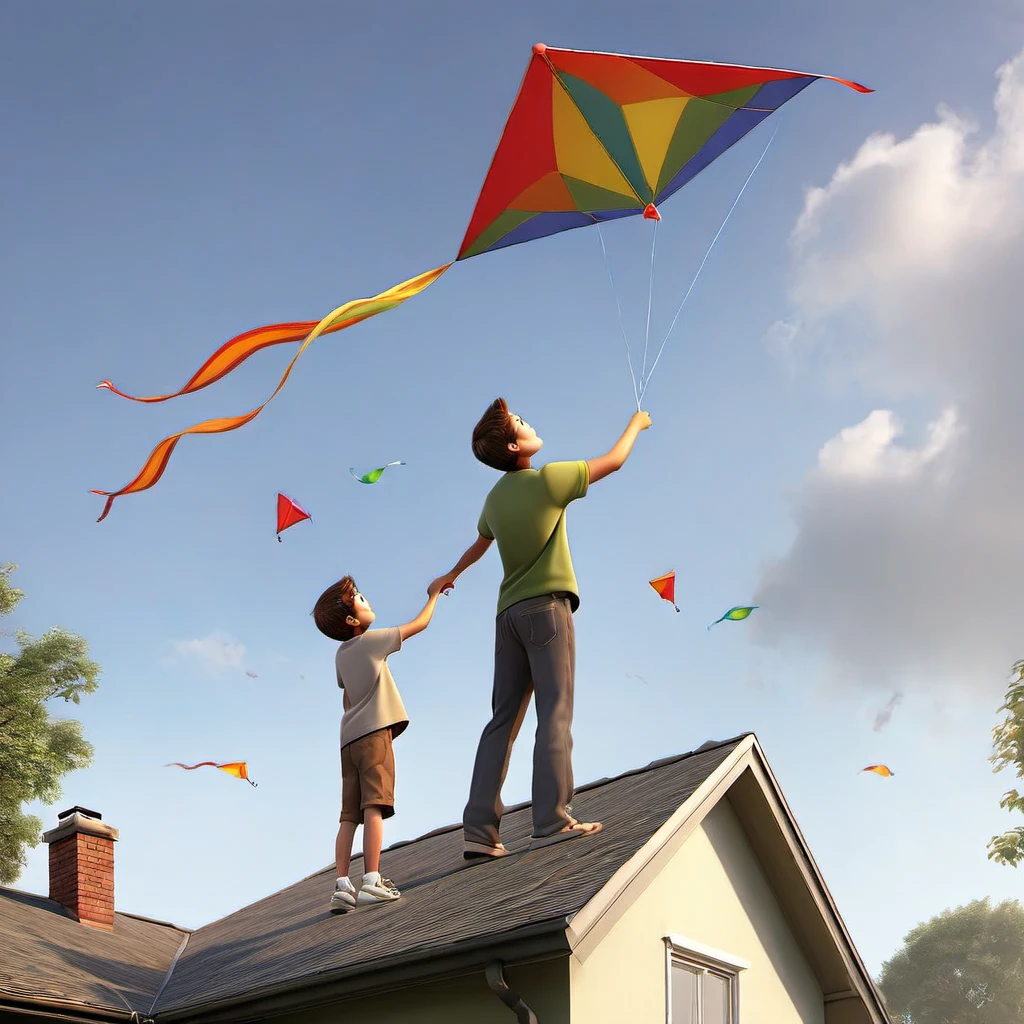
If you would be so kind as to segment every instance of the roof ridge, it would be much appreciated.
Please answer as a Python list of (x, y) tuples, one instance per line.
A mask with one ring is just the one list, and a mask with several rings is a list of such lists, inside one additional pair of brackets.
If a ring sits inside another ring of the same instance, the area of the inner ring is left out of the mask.
[(189, 928), (175, 924), (175, 923), (153, 918), (147, 916), (118, 910), (115, 912), (117, 916), (126, 917), (174, 929), (185, 934), (190, 934), (196, 930)]
[(170, 982), (174, 969), (185, 950), (193, 933), (189, 932), (183, 938), (171, 961), (159, 986), (152, 1000), (147, 1016), (152, 1019), (154, 1010), (159, 999), (167, 985)]

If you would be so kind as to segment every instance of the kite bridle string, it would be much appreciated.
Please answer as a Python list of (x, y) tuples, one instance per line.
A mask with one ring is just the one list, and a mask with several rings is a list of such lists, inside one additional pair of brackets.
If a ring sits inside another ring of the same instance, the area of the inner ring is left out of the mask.
[(655, 219), (653, 224), (650, 262), (649, 291), (643, 362), (640, 380), (640, 394), (638, 400), (638, 412), (646, 386), (646, 364), (650, 331), (650, 326), (655, 275), (655, 250), (658, 225), (659, 221)]
[(738, 193), (706, 252), (677, 310), (658, 352), (657, 356), (642, 386), (640, 393), (640, 401), (642, 401), (650, 379), (664, 349), (666, 343), (673, 330), (685, 304), (695, 285), (714, 247), (751, 180), (767, 153), (778, 131), (779, 125), (777, 124), (762, 153)]
[(634, 392), (634, 396), (637, 403), (637, 410), (640, 411), (641, 399), (637, 389), (637, 381), (633, 370), (630, 351), (626, 334), (619, 296), (614, 280), (608, 258), (600, 221), (594, 218), (609, 280), (615, 300), (621, 332), (626, 352)]

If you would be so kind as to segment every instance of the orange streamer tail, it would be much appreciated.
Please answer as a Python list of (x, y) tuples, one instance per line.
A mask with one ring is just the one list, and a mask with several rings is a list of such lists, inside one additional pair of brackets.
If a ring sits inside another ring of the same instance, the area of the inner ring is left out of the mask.
[[(350, 327), (370, 317), (393, 308), (421, 292), (441, 276), (452, 264), (448, 263), (399, 284), (373, 297), (353, 300), (337, 308), (311, 327), (271, 395), (258, 407), (240, 416), (216, 418), (204, 421), (166, 438), (158, 443), (136, 477), (121, 489), (114, 492), (95, 490), (91, 491), (107, 498), (103, 511), (97, 521), (102, 521), (109, 513), (115, 498), (150, 488), (159, 481), (178, 442), (185, 435), (219, 433), (237, 429), (252, 421), (283, 388), (300, 356), (318, 336)], [(195, 390), (221, 377), (259, 347), (296, 339), (280, 338), (262, 342), (224, 368), (217, 369), (214, 363), (217, 353), (203, 366), (208, 369), (209, 380), (201, 376), (203, 369), (193, 377), (193, 382), (201, 379), (205, 381), (190, 388)], [(133, 400), (148, 401), (162, 401), (175, 395)], [(107, 381), (100, 385), (116, 391)], [(306, 327), (311, 325), (295, 324), (288, 327)], [(188, 386), (176, 394), (186, 393)]]

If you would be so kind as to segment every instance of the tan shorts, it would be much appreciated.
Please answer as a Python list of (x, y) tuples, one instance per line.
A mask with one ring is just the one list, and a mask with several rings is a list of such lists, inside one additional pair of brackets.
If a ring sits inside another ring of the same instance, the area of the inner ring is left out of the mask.
[(390, 726), (366, 735), (346, 745), (341, 751), (342, 773), (342, 810), (339, 821), (344, 822), (363, 823), (363, 810), (370, 806), (380, 806), (383, 819), (394, 815), (395, 766), (392, 742), (392, 732)]

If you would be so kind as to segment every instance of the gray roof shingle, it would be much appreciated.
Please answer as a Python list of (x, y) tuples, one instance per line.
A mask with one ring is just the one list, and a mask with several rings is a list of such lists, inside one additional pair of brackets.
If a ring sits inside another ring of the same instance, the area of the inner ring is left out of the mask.
[(185, 929), (117, 912), (112, 933), (83, 925), (70, 916), (60, 904), (43, 897), (0, 887), (0, 995), (16, 1002), (44, 1002), (122, 1014), (134, 1011), (147, 1014), (187, 933)]

